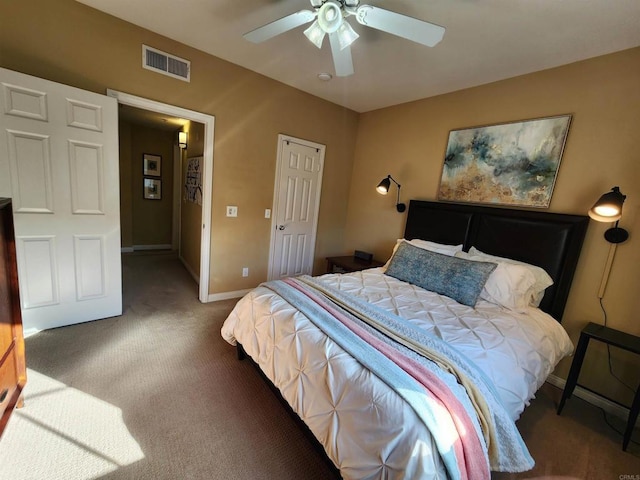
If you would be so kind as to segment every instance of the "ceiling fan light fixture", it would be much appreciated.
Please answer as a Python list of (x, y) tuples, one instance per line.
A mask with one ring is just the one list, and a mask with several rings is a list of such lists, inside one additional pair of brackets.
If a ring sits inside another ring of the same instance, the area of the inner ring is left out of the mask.
[(311, 26), (304, 30), (304, 34), (317, 48), (321, 48), (325, 36), (325, 32), (319, 24), (318, 20), (315, 20), (311, 25)]
[(337, 31), (340, 48), (342, 50), (347, 47), (351, 45), (359, 36), (352, 27), (347, 21), (343, 21)]
[(313, 23), (304, 32), (309, 40), (321, 50), (326, 35), (328, 35), (336, 76), (347, 77), (354, 73), (353, 62), (350, 45), (360, 36), (353, 29), (347, 19), (353, 15), (360, 24), (424, 45), (432, 47), (441, 41), (445, 31), (444, 27), (371, 5), (361, 5), (359, 0), (310, 0), (313, 10), (302, 10), (273, 21), (244, 34), (244, 38), (254, 43), (261, 43), (281, 34), (306, 24)]
[(318, 16), (317, 21), (324, 32), (329, 33), (333, 33), (338, 30), (343, 22), (343, 17), (340, 5), (332, 1), (328, 1), (322, 5), (318, 12)]

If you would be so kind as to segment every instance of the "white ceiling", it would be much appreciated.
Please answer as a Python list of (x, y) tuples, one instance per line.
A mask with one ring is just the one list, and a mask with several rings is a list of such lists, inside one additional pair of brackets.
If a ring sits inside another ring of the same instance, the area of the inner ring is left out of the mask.
[[(362, 112), (471, 87), (634, 47), (640, 46), (640, 0), (360, 0), (366, 3), (444, 26), (446, 30), (443, 41), (432, 49), (361, 25), (351, 17), (349, 22), (361, 37), (351, 46), (355, 75), (347, 77), (335, 77), (329, 82), (320, 81), (316, 76), (322, 72), (334, 73), (328, 40), (320, 51), (303, 36), (305, 25), (260, 44), (254, 44), (244, 39), (243, 34), (264, 24), (303, 9), (312, 9), (308, 0), (77, 0), (82, 3), (335, 103)], [(198, 76), (198, 64), (192, 64), (192, 76)]]

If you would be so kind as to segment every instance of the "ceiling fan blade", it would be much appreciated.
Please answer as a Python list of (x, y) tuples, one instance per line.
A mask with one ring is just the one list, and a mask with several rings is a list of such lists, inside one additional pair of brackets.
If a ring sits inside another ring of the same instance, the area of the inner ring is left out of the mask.
[(445, 28), (438, 25), (427, 22), (380, 8), (368, 5), (362, 5), (356, 9), (356, 19), (360, 24), (374, 28), (427, 46), (432, 47), (439, 43), (442, 39), (445, 32)]
[(260, 43), (272, 38), (311, 21), (315, 19), (317, 14), (315, 12), (307, 10), (303, 10), (284, 17), (244, 34), (244, 38), (254, 43)]
[(338, 34), (334, 32), (329, 35), (336, 76), (342, 77), (351, 76), (354, 72), (350, 46), (347, 46), (341, 50)]

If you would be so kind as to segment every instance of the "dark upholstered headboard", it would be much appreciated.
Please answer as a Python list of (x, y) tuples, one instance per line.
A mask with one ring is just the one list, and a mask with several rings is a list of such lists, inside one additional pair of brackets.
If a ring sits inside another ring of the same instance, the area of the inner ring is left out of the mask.
[(466, 252), (472, 245), (483, 252), (529, 263), (544, 268), (553, 279), (555, 284), (546, 290), (540, 308), (561, 322), (563, 313), (589, 220), (587, 216), (560, 214), (538, 211), (529, 211), (481, 206), (411, 200), (405, 231), (405, 239), (417, 238), (452, 245), (463, 244)]

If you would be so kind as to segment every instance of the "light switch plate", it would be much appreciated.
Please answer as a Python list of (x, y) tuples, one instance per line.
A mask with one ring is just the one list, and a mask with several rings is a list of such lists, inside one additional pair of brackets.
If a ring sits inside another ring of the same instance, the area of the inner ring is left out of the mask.
[(238, 215), (238, 207), (236, 206), (227, 206), (226, 209), (226, 216), (229, 217), (237, 217)]

